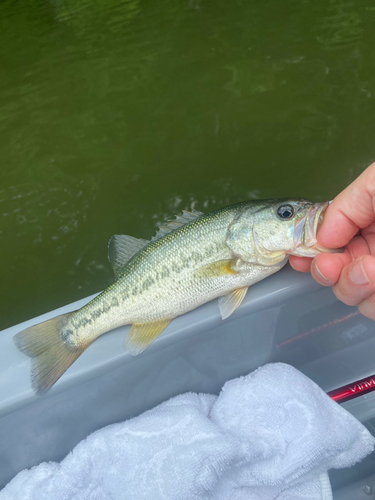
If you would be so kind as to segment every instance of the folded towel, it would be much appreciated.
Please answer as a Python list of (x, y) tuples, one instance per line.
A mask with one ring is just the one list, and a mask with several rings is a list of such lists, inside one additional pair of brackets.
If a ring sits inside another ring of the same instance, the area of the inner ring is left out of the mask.
[(327, 472), (329, 468), (349, 467), (374, 450), (375, 440), (360, 422), (326, 395), (315, 383), (289, 365), (277, 363), (266, 365), (247, 376), (226, 382), (219, 396), (189, 393), (175, 397), (140, 416), (119, 424), (110, 425), (92, 434), (78, 445), (61, 463), (45, 463), (20, 473), (0, 492), (0, 500), (104, 500), (108, 499), (135, 500), (323, 500), (333, 499)]

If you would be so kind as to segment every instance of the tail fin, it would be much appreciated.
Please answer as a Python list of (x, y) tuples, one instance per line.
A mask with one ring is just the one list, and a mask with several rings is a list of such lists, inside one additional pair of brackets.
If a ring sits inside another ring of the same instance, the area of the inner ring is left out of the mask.
[(31, 383), (33, 388), (37, 395), (41, 395), (53, 386), (54, 384), (77, 358), (81, 355), (88, 345), (82, 346), (72, 346), (63, 340), (63, 328), (68, 317), (72, 313), (67, 313), (28, 328), (20, 332), (14, 336), (14, 342), (19, 350), (32, 358), (31, 375)]

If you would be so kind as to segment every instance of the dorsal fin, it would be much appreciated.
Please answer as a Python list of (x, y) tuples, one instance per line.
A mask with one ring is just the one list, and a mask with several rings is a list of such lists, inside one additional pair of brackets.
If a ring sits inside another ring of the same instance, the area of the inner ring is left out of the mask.
[(109, 240), (108, 249), (108, 258), (114, 271), (116, 277), (127, 262), (140, 250), (146, 246), (150, 242), (147, 240), (134, 238), (134, 237), (126, 235), (115, 235)]
[(191, 212), (183, 210), (182, 215), (175, 216), (175, 220), (169, 221), (166, 222), (159, 227), (159, 229), (154, 237), (152, 237), (151, 241), (155, 241), (177, 229), (193, 221), (199, 217), (203, 215), (203, 213), (196, 210), (192, 208)]

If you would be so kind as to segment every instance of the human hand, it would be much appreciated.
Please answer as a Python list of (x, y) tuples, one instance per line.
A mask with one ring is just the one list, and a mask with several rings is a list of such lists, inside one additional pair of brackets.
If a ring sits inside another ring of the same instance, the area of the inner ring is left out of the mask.
[(375, 163), (373, 163), (351, 184), (335, 198), (326, 211), (322, 225), (318, 232), (317, 239), (320, 245), (330, 248), (345, 247), (344, 253), (333, 254), (321, 253), (313, 259), (291, 256), (290, 263), (294, 269), (304, 272), (310, 271), (315, 280), (323, 286), (332, 286), (335, 296), (347, 305), (357, 305), (360, 312), (365, 316), (375, 320)]

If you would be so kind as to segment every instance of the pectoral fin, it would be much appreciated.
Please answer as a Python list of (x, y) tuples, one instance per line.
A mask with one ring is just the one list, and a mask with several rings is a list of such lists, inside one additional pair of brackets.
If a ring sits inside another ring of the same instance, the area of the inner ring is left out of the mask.
[(134, 356), (139, 354), (143, 352), (169, 324), (173, 319), (166, 319), (147, 323), (143, 324), (133, 324), (128, 334), (125, 342), (125, 346), (127, 350), (130, 354)]
[(204, 266), (196, 270), (193, 274), (197, 277), (204, 278), (211, 278), (224, 276), (229, 275), (238, 274), (238, 271), (235, 270), (235, 266), (238, 259), (229, 259), (227, 260), (222, 260), (211, 263)]
[(245, 288), (240, 288), (235, 290), (229, 294), (219, 298), (219, 307), (222, 319), (228, 318), (235, 310), (235, 309), (239, 307), (243, 300), (247, 292), (248, 287), (243, 287)]

